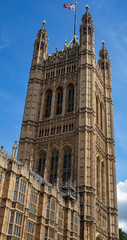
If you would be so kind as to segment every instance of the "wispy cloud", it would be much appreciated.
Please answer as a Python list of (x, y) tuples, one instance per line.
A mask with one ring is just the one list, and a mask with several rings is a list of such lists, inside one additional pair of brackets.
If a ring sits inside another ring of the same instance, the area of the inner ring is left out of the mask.
[(0, 49), (3, 49), (7, 47), (9, 45), (6, 43), (1, 45), (0, 44)]
[(91, 2), (94, 2), (92, 3), (96, 5), (96, 8), (100, 9), (101, 8), (108, 8), (113, 5), (113, 3), (117, 0), (111, 0), (113, 1), (109, 0), (101, 1), (97, 0), (99, 1), (94, 0)]
[(14, 100), (12, 98), (7, 92), (0, 90), (0, 98), (3, 98), (5, 100)]
[[(108, 35), (110, 36), (110, 40), (111, 40), (113, 44), (113, 48), (118, 51), (116, 51), (116, 56), (117, 60), (116, 61), (118, 65), (119, 63), (119, 71), (123, 77), (123, 72), (126, 76), (127, 72), (126, 63), (126, 59), (127, 53), (126, 55), (126, 50), (125, 50), (127, 46), (127, 22), (122, 22), (119, 26), (118, 24), (116, 29), (116, 25), (112, 25), (108, 30)], [(124, 82), (125, 83), (127, 83), (125, 78), (124, 78), (120, 80)]]
[(0, 49), (4, 49), (4, 48), (8, 47), (11, 41), (8, 35), (8, 31), (7, 33), (5, 26), (2, 32), (1, 30), (0, 37)]

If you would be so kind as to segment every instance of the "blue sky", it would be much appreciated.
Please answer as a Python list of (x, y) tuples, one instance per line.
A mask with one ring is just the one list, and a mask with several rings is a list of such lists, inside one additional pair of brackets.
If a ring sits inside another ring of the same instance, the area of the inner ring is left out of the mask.
[[(34, 42), (38, 31), (42, 25), (42, 21), (46, 19), (46, 28), (48, 32), (49, 44), (48, 53), (52, 54), (57, 46), (59, 51), (63, 48), (66, 37), (69, 43), (73, 35), (73, 29), (74, 11), (63, 9), (63, 3), (74, 3), (74, 0), (67, 1), (61, 0), (11, 0), (5, 0), (0, 2), (0, 145), (4, 145), (4, 149), (11, 153), (14, 142), (17, 134), (19, 140), (27, 88), (33, 51)], [(96, 58), (98, 58), (102, 40), (105, 40), (105, 45), (109, 52), (111, 62), (114, 114), (115, 141), (116, 153), (116, 161), (117, 183), (122, 182), (126, 185), (127, 173), (127, 13), (127, 0), (79, 0), (77, 7), (77, 33), (79, 36), (79, 30), (82, 16), (85, 11), (85, 6), (87, 3), (90, 7), (89, 11), (92, 15), (95, 28), (95, 50)]]

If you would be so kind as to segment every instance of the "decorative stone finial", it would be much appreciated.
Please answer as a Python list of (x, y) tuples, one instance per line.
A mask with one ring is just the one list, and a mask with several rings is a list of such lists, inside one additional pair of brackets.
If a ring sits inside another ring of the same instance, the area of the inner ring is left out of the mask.
[(89, 7), (90, 6), (86, 5), (86, 12), (88, 12)]
[(16, 155), (17, 145), (17, 138), (16, 140), (13, 147), (12, 154), (12, 159), (15, 159)]
[(105, 43), (104, 39), (102, 42), (102, 46), (104, 47)]
[(46, 21), (44, 19), (43, 24), (43, 28), (45, 28)]

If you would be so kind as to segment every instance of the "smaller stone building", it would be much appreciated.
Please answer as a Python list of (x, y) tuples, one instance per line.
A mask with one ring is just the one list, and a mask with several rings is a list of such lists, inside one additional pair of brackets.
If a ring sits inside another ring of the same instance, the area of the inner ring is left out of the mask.
[(79, 198), (76, 194), (74, 187), (71, 184), (60, 188), (59, 179), (57, 182), (55, 187), (45, 181), (46, 171), (44, 173), (44, 177), (40, 176), (34, 172), (32, 170), (15, 159), (13, 154), (11, 156), (1, 148), (0, 151), (0, 240), (16, 240), (20, 239), (29, 240), (37, 239), (35, 240), (45, 239), (43, 240), (52, 239), (62, 240), (65, 239), (72, 239), (79, 240), (80, 222), (80, 209)]

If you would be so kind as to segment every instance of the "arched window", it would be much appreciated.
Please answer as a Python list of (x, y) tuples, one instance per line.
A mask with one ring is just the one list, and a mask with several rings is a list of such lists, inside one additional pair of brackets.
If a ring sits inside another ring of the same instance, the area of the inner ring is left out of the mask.
[(52, 98), (52, 94), (51, 90), (48, 90), (46, 96), (46, 106), (45, 113), (45, 117), (49, 117), (51, 112), (51, 106)]
[(104, 63), (102, 63), (101, 66), (102, 69), (104, 69)]
[(39, 41), (36, 46), (36, 50), (40, 49), (39, 48)]
[(103, 106), (101, 102), (100, 107), (100, 127), (102, 131), (103, 129)]
[(51, 158), (51, 162), (50, 177), (50, 183), (56, 182), (57, 181), (57, 177), (58, 163), (59, 154), (58, 151), (53, 151), (52, 154)]
[(59, 88), (57, 92), (57, 107), (56, 114), (61, 114), (62, 112), (62, 108), (63, 96), (63, 92), (62, 88)]
[(63, 185), (65, 185), (65, 183), (70, 181), (71, 173), (71, 163), (72, 153), (71, 149), (67, 149), (64, 151), (64, 155), (63, 170)]
[(96, 97), (96, 124), (98, 124), (98, 97)]
[(44, 152), (40, 154), (38, 168), (38, 172), (42, 177), (44, 174), (44, 172), (46, 160), (46, 152), (45, 154)]
[(97, 177), (97, 197), (100, 197), (100, 160), (98, 156), (97, 158), (97, 171), (96, 169)]
[(85, 26), (84, 30), (84, 34), (87, 34), (87, 28)]
[(91, 29), (92, 28), (88, 27), (88, 34), (91, 34)]
[(104, 162), (102, 162), (101, 165), (101, 189), (102, 201), (105, 202), (105, 169)]
[(69, 85), (68, 90), (68, 112), (72, 112), (74, 109), (74, 87), (71, 83), (71, 85)]

